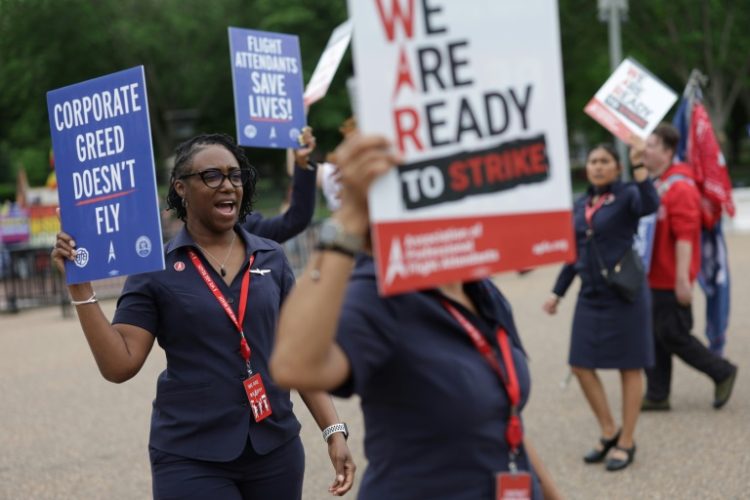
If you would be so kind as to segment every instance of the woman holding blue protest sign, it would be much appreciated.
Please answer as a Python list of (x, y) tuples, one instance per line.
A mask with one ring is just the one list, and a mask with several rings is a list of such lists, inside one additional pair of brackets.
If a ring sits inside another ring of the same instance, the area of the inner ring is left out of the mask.
[[(632, 462), (635, 454), (634, 432), (639, 413), (643, 388), (642, 369), (653, 364), (654, 358), (649, 292), (642, 269), (633, 272), (635, 286), (631, 296), (617, 291), (612, 280), (624, 265), (625, 259), (632, 256), (633, 241), (640, 217), (655, 212), (660, 199), (639, 159), (634, 159), (633, 183), (620, 182), (621, 166), (616, 151), (611, 145), (602, 144), (592, 148), (587, 157), (586, 172), (590, 184), (586, 193), (574, 203), (574, 227), (577, 246), (577, 260), (563, 267), (554, 286), (552, 296), (544, 303), (543, 310), (554, 315), (560, 302), (576, 275), (580, 276), (581, 282), (573, 322), (569, 362), (600, 427), (602, 437), (596, 447), (584, 456), (585, 463), (597, 463), (606, 460), (606, 470), (613, 471), (623, 469)], [(621, 374), (623, 397), (622, 427), (618, 430), (610, 410), (604, 389), (595, 369), (619, 369)]]
[(554, 484), (527, 439), (521, 418), (530, 390), (530, 374), (508, 302), (490, 280), (448, 284), (434, 289), (382, 298), (378, 293), (373, 258), (365, 252), (369, 247), (368, 187), (398, 161), (385, 138), (352, 134), (334, 153), (341, 180), (341, 206), (321, 229), (318, 249), (283, 308), (270, 369), (280, 385), (307, 390), (327, 390), (341, 396), (360, 395), (366, 428), (365, 447), (369, 464), (359, 491), (359, 499), (387, 499), (444, 498), (469, 500), (503, 498), (559, 498)]
[[(200, 135), (178, 146), (167, 203), (186, 224), (182, 231), (165, 246), (166, 270), (128, 277), (111, 324), (99, 308), (91, 282), (68, 286), (85, 335), (101, 373), (108, 380), (119, 383), (132, 378), (142, 366), (156, 339), (166, 353), (167, 369), (159, 376), (152, 416), (150, 443), (154, 498), (301, 499), (304, 453), (299, 436), (300, 425), (293, 413), (289, 392), (278, 387), (269, 376), (268, 365), (280, 305), (294, 284), (294, 276), (278, 244), (247, 232), (238, 224), (251, 209), (257, 173), (229, 135)], [(303, 399), (323, 431), (337, 476), (329, 492), (342, 496), (352, 486), (354, 467), (346, 442), (346, 427), (340, 424), (329, 395), (321, 392), (300, 392)], [(52, 256), (60, 272), (76, 253), (73, 236), (60, 232)]]

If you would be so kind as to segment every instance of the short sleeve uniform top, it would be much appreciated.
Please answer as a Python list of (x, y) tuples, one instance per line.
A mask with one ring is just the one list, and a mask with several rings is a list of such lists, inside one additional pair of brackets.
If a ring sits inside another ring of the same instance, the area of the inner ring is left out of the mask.
[[(366, 427), (365, 445), (368, 464), (360, 490), (360, 499), (398, 499), (431, 498), (471, 499), (494, 498), (494, 473), (508, 470), (509, 449), (504, 438), (509, 409), (509, 401), (502, 382), (476, 348), (460, 325), (441, 304), (442, 295), (435, 291), (403, 294), (387, 298), (378, 297), (372, 258), (360, 257), (348, 287), (336, 340), (350, 361), (351, 377), (334, 394), (345, 396), (355, 393), (360, 396)], [(495, 335), (499, 326), (504, 327), (509, 335), (522, 395), (521, 408), (526, 403), (531, 385), (525, 357), (507, 302), (490, 281), (486, 280), (465, 284), (465, 289), (480, 312), (479, 317), (455, 302), (454, 306), (475, 325), (493, 346), (504, 370)], [(531, 470), (523, 448), (517, 463), (521, 470)], [(540, 498), (538, 484), (535, 479), (535, 498)]]
[[(264, 455), (299, 434), (300, 425), (293, 414), (289, 393), (275, 385), (269, 376), (268, 365), (281, 303), (294, 283), (293, 273), (279, 245), (271, 241), (255, 236), (236, 225), (240, 240), (245, 243), (246, 262), (230, 286), (211, 267), (184, 228), (165, 248), (166, 269), (162, 271), (129, 276), (119, 299), (113, 322), (138, 326), (152, 333), (166, 354), (167, 367), (159, 376), (152, 414), (150, 445), (165, 452), (191, 458), (213, 461), (229, 461), (239, 456), (249, 439), (256, 452)], [(255, 373), (261, 374), (274, 414), (259, 423), (254, 421), (242, 382), (247, 376), (245, 363), (239, 352), (240, 336), (236, 328), (196, 270), (187, 253), (192, 247), (237, 315), (242, 276), (249, 271), (249, 256), (255, 254), (243, 327), (252, 352), (250, 362)]]

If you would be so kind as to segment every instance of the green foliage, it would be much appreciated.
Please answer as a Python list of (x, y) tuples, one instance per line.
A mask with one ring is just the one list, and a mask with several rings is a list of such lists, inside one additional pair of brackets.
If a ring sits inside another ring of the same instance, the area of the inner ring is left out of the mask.
[(589, 133), (595, 133), (599, 127), (592, 119), (583, 113), (583, 108), (610, 74), (609, 58), (606, 45), (607, 35), (606, 25), (598, 22), (596, 8), (590, 0), (568, 0), (561, 2), (560, 10), (561, 38), (563, 53), (564, 79), (568, 127), (571, 132), (575, 130), (585, 130)]
[(732, 109), (738, 101), (741, 91), (749, 84), (750, 70), (750, 11), (749, 3), (724, 0), (681, 0), (673, 1), (632, 2), (630, 19), (623, 30), (624, 42), (635, 56), (649, 62), (649, 67), (677, 91), (682, 92), (692, 69), (697, 68), (709, 77), (704, 95), (715, 127), (722, 131), (727, 126)]
[[(733, 153), (730, 158), (738, 160), (744, 126), (750, 119), (750, 48), (750, 3), (725, 0), (654, 0), (644, 1), (630, 0), (628, 18), (621, 24), (623, 57), (632, 56), (679, 94), (683, 92), (692, 68), (699, 69), (710, 78), (704, 89), (706, 104), (718, 134), (727, 136), (730, 142), (725, 149)], [(568, 121), (571, 137), (575, 132), (583, 133), (592, 144), (608, 137), (606, 131), (581, 111), (583, 107), (610, 74), (607, 24), (599, 21), (596, 2), (589, 0), (560, 0), (560, 11)], [(746, 103), (744, 108), (738, 106), (738, 100), (744, 98)]]
[[(297, 34), (300, 40), (304, 77), (307, 82), (333, 28), (346, 18), (346, 0), (98, 0), (0, 0), (0, 181), (13, 182), (17, 168), (23, 163), (33, 183), (43, 182), (48, 170), (47, 155), (50, 144), (45, 92), (136, 65), (145, 65), (156, 160), (162, 166), (178, 141), (183, 139), (173, 118), (175, 110), (192, 117), (192, 133), (220, 131), (235, 135), (235, 129), (227, 28), (232, 26)], [(750, 8), (746, 2), (723, 0), (654, 0), (647, 2), (630, 1), (630, 19), (623, 24), (623, 49), (680, 92), (692, 67), (702, 68), (712, 78), (706, 93), (710, 110), (720, 128), (726, 126), (730, 139), (739, 141), (737, 130), (750, 120), (750, 100), (747, 70), (750, 60)], [(576, 145), (583, 136), (589, 144), (608, 138), (607, 132), (581, 110), (610, 73), (606, 24), (599, 22), (594, 0), (559, 0), (568, 127)], [(351, 112), (345, 81), (352, 72), (351, 56), (347, 55), (325, 99), (312, 107), (307, 121), (315, 128), (321, 155), (333, 149), (340, 140), (339, 125)], [(286, 183), (283, 152), (254, 150), (248, 153), (275, 190)], [(747, 94), (747, 107), (737, 110), (736, 101)], [(159, 167), (162, 182), (165, 169)]]
[(5, 201), (9, 201), (14, 202), (16, 193), (16, 183), (0, 183), (0, 205), (4, 203)]
[[(309, 78), (333, 28), (346, 18), (345, 0), (322, 1), (262, 0), (251, 1), (227, 0), (208, 2), (201, 0), (115, 0), (92, 2), (85, 0), (0, 0), (0, 143), (14, 172), (22, 162), (27, 169), (37, 168), (27, 150), (36, 148), (45, 159), (40, 165), (46, 175), (46, 156), (50, 144), (45, 95), (47, 91), (138, 65), (145, 65), (156, 162), (160, 165), (170, 154), (177, 142), (186, 138), (178, 136), (168, 113), (175, 110), (188, 110), (194, 117), (193, 132), (220, 131), (234, 135), (235, 129), (227, 27), (232, 26), (299, 34), (306, 82)], [(332, 149), (339, 141), (338, 126), (350, 113), (344, 80), (351, 70), (346, 61), (326, 100), (313, 106), (309, 122), (316, 129), (321, 151)], [(273, 176), (278, 184), (284, 181), (284, 153), (272, 150), (252, 150), (250, 156), (264, 174)], [(33, 180), (44, 179), (34, 171)], [(6, 178), (10, 172), (3, 172), (0, 179)], [(0, 168), (4, 158), (0, 153)]]

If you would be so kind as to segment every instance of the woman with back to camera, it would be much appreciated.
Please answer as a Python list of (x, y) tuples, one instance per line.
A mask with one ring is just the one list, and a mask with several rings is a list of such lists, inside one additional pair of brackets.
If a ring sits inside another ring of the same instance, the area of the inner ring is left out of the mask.
[[(600, 144), (589, 151), (585, 170), (590, 184), (586, 193), (576, 201), (574, 207), (574, 228), (577, 246), (577, 260), (563, 267), (554, 286), (552, 295), (544, 304), (543, 309), (550, 314), (555, 314), (561, 299), (577, 274), (582, 279), (574, 315), (569, 358), (569, 362), (600, 427), (600, 443), (582, 458), (587, 463), (598, 463), (606, 460), (606, 470), (613, 471), (624, 469), (633, 461), (635, 453), (634, 431), (639, 414), (643, 388), (642, 369), (653, 364), (654, 358), (649, 291), (643, 276), (643, 285), (632, 303), (621, 298), (607, 283), (602, 274), (602, 264), (610, 271), (632, 246), (640, 217), (655, 212), (659, 203), (658, 195), (643, 165), (634, 157), (633, 183), (620, 182), (621, 166), (616, 152), (610, 144)], [(608, 404), (604, 389), (595, 369), (620, 369), (622, 388), (622, 427), (618, 430)]]
[[(402, 294), (384, 298), (378, 295), (373, 258), (365, 253), (369, 238), (367, 191), (372, 181), (397, 163), (385, 138), (352, 134), (335, 152), (342, 187), (340, 207), (320, 231), (319, 247), (282, 310), (271, 367), (273, 375), (280, 385), (308, 390), (328, 390), (340, 396), (360, 395), (365, 424), (365, 448), (369, 464), (358, 493), (361, 499), (417, 499), (440, 498), (473, 500), (503, 498), (501, 491), (518, 498), (558, 498), (554, 484), (521, 431), (521, 411), (528, 397), (530, 378), (526, 360), (507, 301), (489, 279), (444, 285), (430, 290)], [(516, 490), (503, 489), (518, 480)]]
[[(168, 365), (158, 378), (151, 423), (150, 448), (154, 498), (207, 499), (301, 499), (304, 453), (299, 436), (300, 425), (292, 411), (289, 393), (274, 384), (267, 371), (280, 305), (294, 284), (293, 274), (279, 245), (249, 233), (238, 224), (251, 209), (257, 173), (229, 135), (200, 135), (178, 146), (167, 203), (186, 225), (165, 247), (166, 270), (127, 277), (112, 323), (102, 313), (90, 282), (68, 286), (83, 330), (102, 375), (109, 381), (120, 383), (132, 378), (141, 368), (156, 339), (165, 351)], [(342, 432), (330, 434), (327, 445), (337, 476), (329, 491), (340, 496), (351, 488), (354, 466)], [(322, 429), (339, 423), (330, 396), (322, 392), (299, 393)], [(58, 268), (64, 273), (64, 261), (75, 258), (75, 236), (60, 232), (52, 256)]]

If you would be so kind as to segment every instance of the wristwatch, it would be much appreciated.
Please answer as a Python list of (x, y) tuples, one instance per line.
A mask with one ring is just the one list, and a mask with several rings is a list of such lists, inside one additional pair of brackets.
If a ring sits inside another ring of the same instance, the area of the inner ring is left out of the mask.
[(364, 249), (364, 237), (346, 232), (342, 226), (336, 221), (332, 219), (327, 219), (321, 226), (319, 232), (317, 250), (333, 250), (353, 257)]
[(349, 434), (347, 425), (344, 423), (337, 423), (327, 427), (323, 431), (323, 437), (326, 442), (328, 442), (328, 439), (335, 433), (339, 433), (339, 432), (344, 434), (345, 439), (348, 439)]

